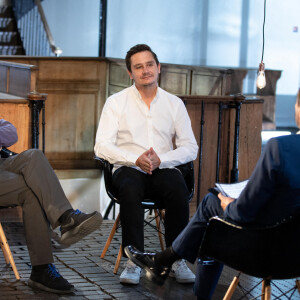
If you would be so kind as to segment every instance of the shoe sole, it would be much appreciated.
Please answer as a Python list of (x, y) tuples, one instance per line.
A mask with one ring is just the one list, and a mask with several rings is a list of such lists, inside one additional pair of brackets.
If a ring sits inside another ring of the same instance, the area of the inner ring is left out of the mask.
[(169, 275), (169, 277), (175, 278), (178, 283), (193, 283), (195, 282), (195, 278), (191, 279), (192, 278), (188, 279), (178, 279), (173, 272), (170, 272)]
[(159, 277), (155, 274), (153, 272), (149, 267), (143, 264), (134, 257), (133, 257), (129, 251), (125, 248), (125, 250), (124, 250), (126, 254), (134, 263), (140, 267), (145, 270), (145, 275), (147, 279), (160, 285), (161, 285), (164, 283), (164, 279), (163, 279)]
[(121, 279), (120, 277), (120, 283), (124, 284), (137, 285), (138, 285), (140, 280), (136, 281), (135, 281), (128, 279), (123, 278)]
[(74, 228), (66, 232), (62, 235), (60, 240), (59, 242), (64, 245), (71, 245), (79, 241), (86, 236), (90, 234), (101, 226), (103, 219), (100, 213), (98, 212)]
[(29, 278), (28, 284), (31, 288), (36, 289), (37, 289), (53, 293), (60, 294), (69, 294), (74, 292), (74, 287), (73, 287), (68, 290), (58, 290), (50, 288), (38, 282), (34, 281), (30, 279)]

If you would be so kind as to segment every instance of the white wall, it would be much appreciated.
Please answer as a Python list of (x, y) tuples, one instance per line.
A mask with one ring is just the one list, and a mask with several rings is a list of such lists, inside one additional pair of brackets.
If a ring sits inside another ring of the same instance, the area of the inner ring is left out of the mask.
[(99, 52), (99, 32), (100, 0), (44, 0), (42, 3), (48, 23), (56, 45), (63, 50), (62, 56), (98, 56)]
[[(148, 43), (156, 53), (161, 62), (192, 65), (203, 65), (229, 67), (240, 67), (241, 49), (247, 49), (247, 54), (244, 53), (246, 62), (242, 67), (257, 68), (260, 61), (262, 48), (263, 0), (124, 0), (108, 0), (106, 53), (107, 57), (124, 58), (129, 48), (138, 43)], [(280, 0), (267, 0), (264, 61), (267, 69), (274, 69), (283, 71), (277, 85), (277, 126), (296, 126), (293, 117), (294, 112), (293, 103), (300, 84), (300, 0), (294, 0), (284, 1)], [(48, 22), (56, 43), (63, 51), (62, 56), (98, 56), (99, 40), (99, 30), (100, 0), (43, 0), (43, 5)], [(246, 41), (242, 39), (243, 7), (246, 3), (249, 14), (247, 37)], [(244, 91), (250, 93), (255, 91), (254, 81), (250, 81), (249, 86), (245, 84)], [(298, 27), (298, 32), (293, 32), (294, 25)], [(205, 23), (208, 31), (205, 31)]]
[[(106, 52), (109, 57), (124, 58), (128, 49), (138, 43), (148, 43), (157, 54), (160, 62), (193, 65), (201, 65), (201, 62), (206, 61), (206, 65), (213, 66), (239, 67), (241, 42), (242, 2), (248, 3), (249, 19), (248, 28), (246, 67), (251, 68), (257, 68), (261, 58), (262, 46), (263, 0), (228, 0), (224, 1), (218, 0), (142, 0), (110, 0), (108, 4), (107, 47)], [(283, 1), (279, 0), (267, 0), (265, 32), (265, 44), (264, 61), (267, 69), (283, 70), (277, 86), (277, 121), (279, 126), (295, 126), (293, 115), (295, 96), (300, 85), (300, 20), (299, 16), (300, 6), (300, 0)], [(207, 33), (203, 32), (202, 22), (206, 15), (202, 15), (204, 2), (208, 4), (208, 12)], [(203, 33), (207, 46), (206, 57), (203, 61), (203, 50), (200, 43)], [(247, 88), (247, 93), (255, 92), (254, 84)], [(293, 32), (293, 26), (298, 26), (298, 32)]]

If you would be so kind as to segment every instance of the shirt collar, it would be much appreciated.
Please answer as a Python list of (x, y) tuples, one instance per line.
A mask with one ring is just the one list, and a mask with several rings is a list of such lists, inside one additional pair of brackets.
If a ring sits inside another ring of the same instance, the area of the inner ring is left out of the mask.
[[(143, 100), (142, 98), (141, 95), (136, 87), (135, 82), (133, 85), (133, 91), (137, 98), (138, 97), (142, 102)], [(153, 103), (154, 103), (158, 100), (159, 96), (159, 88), (157, 85), (157, 91), (155, 96), (152, 102)]]

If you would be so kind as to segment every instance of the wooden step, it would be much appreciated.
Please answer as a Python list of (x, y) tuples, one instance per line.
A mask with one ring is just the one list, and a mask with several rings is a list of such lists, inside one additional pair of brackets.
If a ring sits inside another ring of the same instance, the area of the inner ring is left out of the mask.
[(13, 13), (12, 8), (11, 6), (1, 6), (0, 4), (0, 17), (2, 18), (7, 17), (5, 18), (12, 17), (13, 17)]
[(22, 46), (0, 46), (0, 55), (23, 55), (25, 54), (23, 49)]
[(20, 36), (18, 32), (10, 32), (6, 31), (2, 32), (0, 30), (0, 45), (2, 46), (9, 45), (13, 46), (14, 45), (20, 45), (21, 43), (21, 41)]
[(14, 21), (14, 19), (12, 18), (0, 18), (0, 30), (3, 31), (16, 31), (16, 27)]

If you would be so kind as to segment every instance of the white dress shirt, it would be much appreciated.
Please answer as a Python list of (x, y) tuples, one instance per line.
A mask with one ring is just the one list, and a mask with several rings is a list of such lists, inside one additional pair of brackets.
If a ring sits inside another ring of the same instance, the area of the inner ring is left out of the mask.
[[(94, 149), (96, 155), (105, 159), (116, 166), (125, 165), (140, 169), (134, 165), (140, 155), (152, 147), (159, 157), (161, 161), (159, 168), (171, 168), (176, 166), (196, 159), (198, 151), (198, 147), (191, 126), (191, 122), (184, 104), (181, 99), (169, 93), (158, 87), (156, 96), (151, 103), (150, 110), (142, 99), (140, 94), (134, 85), (109, 97), (104, 105), (99, 124), (96, 136), (96, 141)], [(173, 145), (172, 140), (175, 136), (176, 149), (173, 149)]]

